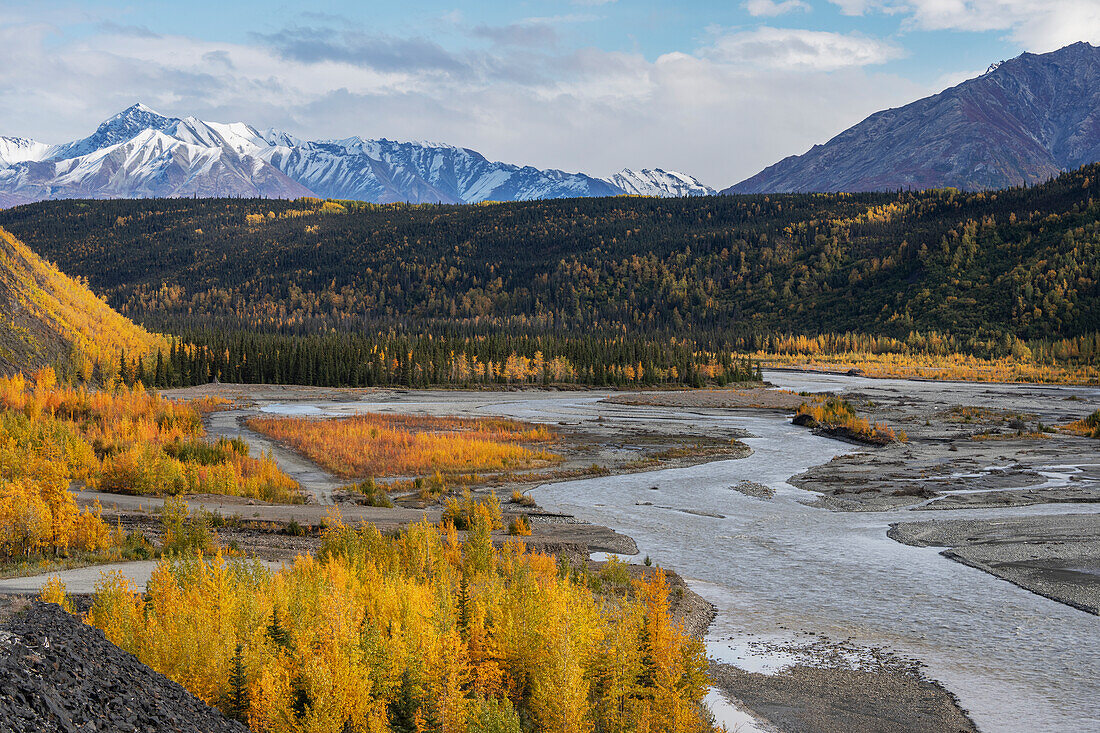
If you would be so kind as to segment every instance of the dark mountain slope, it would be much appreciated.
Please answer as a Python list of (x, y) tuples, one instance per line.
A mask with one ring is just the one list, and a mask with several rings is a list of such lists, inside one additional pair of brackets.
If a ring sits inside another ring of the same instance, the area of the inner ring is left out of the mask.
[(1002, 64), (982, 76), (900, 108), (879, 112), (801, 156), (791, 156), (722, 193), (812, 192), (817, 191), (873, 191), (954, 187), (969, 190), (996, 189), (1045, 181), (1063, 171), (1100, 161), (1100, 49), (1083, 42), (1044, 55), (1025, 54)]

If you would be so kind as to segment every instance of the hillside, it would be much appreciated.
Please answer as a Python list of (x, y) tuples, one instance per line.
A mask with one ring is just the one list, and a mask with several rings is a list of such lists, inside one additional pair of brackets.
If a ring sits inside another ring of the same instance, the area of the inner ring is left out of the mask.
[(0, 222), (71, 272), (81, 274), (121, 312), (155, 330), (214, 327), (297, 333), (399, 329), (421, 333), (435, 331), (657, 335), (692, 338), (719, 345), (778, 332), (857, 332), (904, 338), (912, 331), (948, 333), (993, 344), (1007, 337), (1047, 339), (1095, 334), (1100, 316), (1100, 166), (1090, 166), (1038, 187), (985, 194), (932, 191), (922, 193), (581, 199), (470, 206), (384, 206), (316, 201), (206, 200), (43, 202), (0, 212)]
[(114, 367), (122, 351), (133, 357), (167, 345), (164, 339), (150, 334), (113, 310), (81, 281), (69, 277), (41, 258), (8, 232), (0, 229), (0, 300), (3, 304), (3, 312), (0, 316), (0, 373), (31, 369), (71, 358), (71, 365), (89, 378), (94, 362), (102, 362), (107, 367)]
[(992, 68), (984, 75), (903, 107), (880, 112), (802, 155), (792, 156), (727, 189), (722, 193), (757, 193), (835, 191), (884, 191), (913, 188), (955, 187), (967, 190), (988, 190), (1042, 182), (1064, 171), (1100, 161), (1100, 49), (1085, 43), (1078, 43), (1048, 54), (1025, 54)]

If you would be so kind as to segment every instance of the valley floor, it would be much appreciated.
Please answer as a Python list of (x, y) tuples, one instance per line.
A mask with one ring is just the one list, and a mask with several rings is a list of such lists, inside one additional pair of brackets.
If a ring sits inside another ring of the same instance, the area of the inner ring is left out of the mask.
[[(554, 425), (563, 462), (552, 469), (494, 477), (475, 490), (498, 492), (507, 515), (526, 513), (532, 526), (529, 546), (581, 559), (596, 553), (647, 555), (691, 580), (678, 610), (690, 629), (707, 636), (719, 693), (751, 716), (758, 730), (967, 730), (975, 727), (963, 709), (982, 727), (997, 728), (1016, 713), (997, 714), (998, 701), (981, 698), (1002, 677), (1018, 694), (1046, 696), (1029, 670), (978, 669), (958, 661), (981, 645), (965, 631), (944, 631), (939, 641), (913, 637), (925, 622), (898, 623), (897, 615), (927, 602), (923, 588), (914, 587), (906, 566), (917, 559), (924, 582), (958, 583), (958, 597), (946, 593), (928, 611), (984, 628), (998, 622), (958, 599), (981, 593), (1029, 609), (1035, 604), (952, 569), (960, 567), (916, 547), (951, 547), (943, 554), (1053, 599), (1096, 613), (1100, 571), (1100, 465), (1094, 440), (1061, 434), (1040, 437), (1039, 427), (1065, 424), (1096, 410), (1100, 389), (1038, 386), (911, 382), (774, 371), (767, 376), (785, 390), (720, 390), (689, 392), (418, 392), (220, 384), (167, 392), (169, 397), (221, 396), (233, 401), (230, 409), (207, 416), (209, 434), (244, 437), (255, 451), (267, 451), (312, 497), (306, 505), (274, 505), (229, 497), (189, 497), (188, 503), (230, 519), (217, 531), (221, 542), (268, 561), (283, 562), (316, 546), (318, 528), (334, 508), (348, 521), (374, 521), (384, 532), (419, 519), (439, 520), (441, 507), (412, 497), (398, 497), (394, 509), (360, 506), (339, 489), (347, 482), (243, 425), (251, 415), (344, 416), (359, 412), (506, 417)], [(847, 445), (790, 425), (785, 416), (800, 402), (799, 392), (843, 392), (860, 413), (907, 431), (910, 442), (881, 448)], [(80, 503), (102, 502), (105, 517), (156, 538), (158, 498), (79, 493)], [(1073, 697), (1096, 689), (1085, 668), (1050, 684), (1065, 687), (1066, 700), (1045, 701), (1033, 730), (1054, 730)], [(848, 558), (855, 548), (874, 540), (861, 564), (874, 575), (881, 598), (839, 598), (862, 591)], [(88, 569), (62, 573), (71, 593), (89, 592), (98, 572)], [(1050, 612), (1072, 635), (1082, 628), (1082, 611)], [(0, 580), (0, 592), (25, 592), (40, 579)], [(530, 491), (542, 507), (508, 503), (512, 490)], [(1030, 663), (1001, 648), (1000, 666)], [(803, 588), (801, 574), (817, 572), (816, 584)], [(805, 555), (821, 535), (819, 557)], [(965, 518), (927, 521), (929, 514)], [(1082, 720), (1100, 714), (1086, 705)], [(715, 606), (720, 616), (706, 632)], [(292, 520), (302, 533), (286, 531)]]

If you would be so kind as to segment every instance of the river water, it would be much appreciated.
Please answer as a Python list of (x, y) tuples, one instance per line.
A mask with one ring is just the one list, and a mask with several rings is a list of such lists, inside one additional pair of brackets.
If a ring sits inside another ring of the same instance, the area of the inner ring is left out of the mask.
[[(1100, 721), (1100, 619), (940, 556), (938, 549), (907, 547), (885, 537), (889, 523), (928, 518), (908, 511), (841, 514), (801, 504), (817, 495), (790, 486), (788, 478), (856, 448), (791, 425), (783, 415), (746, 415), (713, 410), (619, 406), (601, 402), (602, 394), (454, 394), (443, 400), (408, 394), (383, 402), (317, 406), (317, 414), (346, 414), (362, 410), (421, 411), (442, 414), (473, 411), (546, 422), (582, 423), (600, 417), (606, 424), (682, 424), (695, 433), (745, 429), (757, 437), (743, 439), (754, 451), (749, 458), (712, 462), (700, 466), (548, 484), (533, 492), (541, 506), (622, 531), (636, 540), (641, 553), (685, 576), (720, 612), (707, 637), (710, 654), (752, 669), (781, 665), (785, 655), (755, 653), (761, 640), (791, 647), (808, 642), (807, 632), (889, 650), (924, 661), (927, 673), (953, 691), (983, 731), (1098, 731)], [(1098, 511), (1096, 505), (1051, 505), (1008, 509), (951, 510), (944, 519)], [(859, 386), (872, 380), (773, 373), (768, 378), (793, 389), (820, 390)], [(966, 384), (964, 404), (978, 404), (977, 395), (986, 394), (989, 400), (1011, 400), (1013, 387), (986, 390)], [(772, 500), (755, 499), (730, 488), (744, 479), (764, 484), (777, 492)], [(949, 391), (951, 386), (894, 382), (898, 389)], [(1100, 392), (1086, 390), (1093, 400)]]
[[(759, 437), (743, 440), (755, 450), (751, 457), (692, 467), (547, 485), (533, 493), (541, 505), (616, 529), (635, 538), (641, 552), (697, 581), (693, 587), (717, 606), (719, 614), (709, 633), (711, 655), (740, 661), (746, 667), (769, 662), (749, 652), (749, 639), (789, 644), (806, 640), (798, 631), (812, 631), (834, 639), (884, 647), (925, 661), (928, 674), (953, 691), (983, 731), (1100, 731), (1100, 618), (1036, 595), (980, 571), (941, 557), (938, 549), (907, 547), (885, 537), (889, 523), (916, 519), (912, 512), (838, 513), (802, 505), (812, 495), (787, 484), (789, 478), (854, 448), (791, 425), (784, 417), (695, 414), (689, 417), (694, 431), (729, 421)], [(1096, 511), (1094, 504), (951, 511), (951, 519)], [(729, 488), (743, 479), (765, 484), (777, 492), (773, 500), (754, 499)], [(686, 418), (670, 411), (664, 419), (649, 411), (645, 420)]]

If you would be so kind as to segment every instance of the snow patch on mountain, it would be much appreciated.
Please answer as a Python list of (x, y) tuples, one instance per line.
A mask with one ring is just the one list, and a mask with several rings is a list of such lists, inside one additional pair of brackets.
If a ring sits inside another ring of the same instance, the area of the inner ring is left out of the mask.
[(50, 145), (26, 138), (0, 136), (0, 168), (6, 167), (13, 164), (29, 161), (38, 161), (45, 157), (51, 149)]
[(674, 171), (666, 171), (658, 168), (637, 170), (626, 169), (604, 180), (628, 194), (646, 196), (669, 197), (716, 195), (716, 190), (702, 183), (697, 179), (689, 175)]

